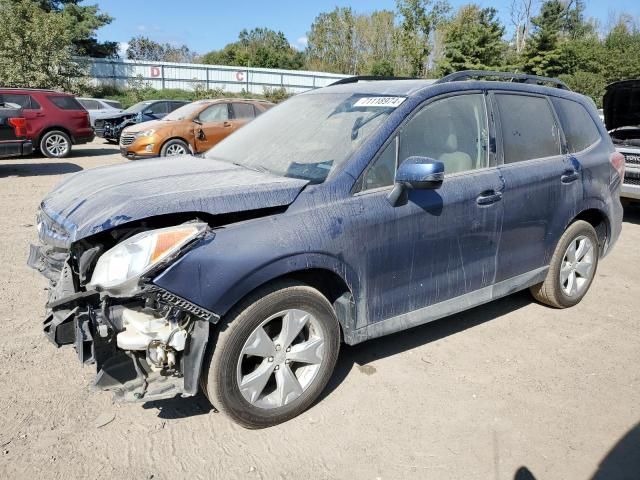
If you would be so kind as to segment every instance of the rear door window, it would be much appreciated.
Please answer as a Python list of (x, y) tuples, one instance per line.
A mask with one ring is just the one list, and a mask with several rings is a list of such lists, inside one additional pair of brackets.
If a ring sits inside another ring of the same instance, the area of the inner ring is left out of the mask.
[(232, 103), (233, 118), (239, 119), (243, 119), (254, 118), (255, 114), (254, 109), (252, 104), (244, 103)]
[(54, 105), (63, 110), (84, 110), (84, 107), (73, 97), (69, 96), (65, 96), (59, 95), (61, 96), (49, 96), (47, 97)]
[(31, 95), (23, 94), (18, 94), (6, 93), (0, 95), (0, 99), (5, 102), (15, 104), (19, 106), (24, 109), (39, 109), (40, 106)]
[(561, 154), (561, 145), (559, 131), (550, 104), (546, 98), (537, 96), (497, 93), (495, 97), (500, 118), (505, 164), (541, 158), (556, 156)]
[(172, 112), (177, 109), (185, 105), (186, 105), (186, 103), (180, 102), (171, 102), (169, 106), (169, 112)]
[(166, 115), (168, 112), (168, 107), (167, 102), (158, 102), (153, 104), (146, 109), (146, 111), (150, 111), (153, 115)]
[(567, 144), (570, 153), (578, 152), (586, 149), (600, 140), (600, 133), (591, 116), (581, 104), (570, 100), (553, 97), (552, 102), (555, 108), (563, 130)]

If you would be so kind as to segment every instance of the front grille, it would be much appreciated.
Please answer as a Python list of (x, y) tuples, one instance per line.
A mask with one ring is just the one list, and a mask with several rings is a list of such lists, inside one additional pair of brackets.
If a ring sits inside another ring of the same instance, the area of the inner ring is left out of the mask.
[(640, 177), (633, 177), (627, 174), (624, 179), (624, 184), (629, 185), (631, 185), (640, 186)]
[(123, 146), (127, 146), (131, 145), (134, 141), (136, 137), (135, 138), (135, 134), (125, 133), (121, 135), (120, 140), (120, 145)]
[(625, 163), (629, 165), (640, 166), (640, 153), (623, 153), (623, 154), (625, 158)]

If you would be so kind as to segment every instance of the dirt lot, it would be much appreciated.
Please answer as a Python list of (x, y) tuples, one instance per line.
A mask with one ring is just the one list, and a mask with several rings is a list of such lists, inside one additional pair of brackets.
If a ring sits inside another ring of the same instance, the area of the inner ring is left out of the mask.
[(601, 263), (596, 281), (583, 303), (571, 310), (556, 311), (534, 303), (525, 292), (420, 328), (342, 350), (335, 377), (321, 401), (306, 413), (284, 425), (261, 431), (245, 431), (212, 411), (204, 398), (137, 404), (115, 404), (108, 393), (90, 391), (93, 369), (81, 367), (72, 348), (57, 350), (40, 334), (46, 281), (25, 266), (29, 242), (35, 240), (34, 214), (41, 198), (65, 176), (80, 170), (124, 161), (113, 146), (97, 143), (75, 150), (73, 157), (61, 162), (37, 158), (0, 161), (0, 223), (3, 229), (3, 247), (0, 251), (0, 317), (3, 329), (0, 339), (0, 478), (115, 478), (152, 479), (207, 478), (315, 479), (332, 478), (397, 479), (401, 478), (590, 479), (601, 468), (601, 478), (638, 478), (640, 474), (640, 237), (640, 209), (627, 210), (622, 236), (613, 253)]

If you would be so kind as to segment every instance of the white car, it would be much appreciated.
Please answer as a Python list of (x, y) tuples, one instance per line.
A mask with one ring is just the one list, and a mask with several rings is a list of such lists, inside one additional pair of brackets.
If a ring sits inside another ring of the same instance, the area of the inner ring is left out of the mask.
[(76, 98), (87, 111), (88, 111), (92, 127), (95, 126), (96, 119), (109, 117), (117, 114), (123, 111), (122, 105), (118, 102), (113, 100), (86, 98)]

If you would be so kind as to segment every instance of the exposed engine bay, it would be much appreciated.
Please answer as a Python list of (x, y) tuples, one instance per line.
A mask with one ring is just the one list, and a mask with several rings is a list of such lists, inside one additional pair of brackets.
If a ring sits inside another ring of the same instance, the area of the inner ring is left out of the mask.
[[(153, 273), (186, 251), (191, 244), (207, 235), (213, 235), (203, 223), (191, 222), (180, 228), (190, 228), (194, 233), (179, 248), (170, 252), (151, 268), (129, 280), (108, 288), (92, 282), (103, 267), (98, 260), (109, 257), (103, 252), (118, 251), (112, 247), (148, 238), (149, 234), (140, 227), (117, 230), (99, 236), (91, 243), (84, 241), (78, 242), (68, 249), (50, 245), (31, 246), (28, 264), (49, 278), (49, 296), (43, 328), (45, 334), (57, 347), (73, 344), (82, 363), (96, 365), (95, 388), (113, 392), (116, 398), (126, 401), (149, 400), (168, 398), (178, 395), (191, 396), (197, 393), (202, 361), (208, 340), (210, 323), (218, 320), (217, 316), (152, 284), (148, 279)], [(39, 224), (39, 231), (46, 231), (48, 226)], [(41, 222), (47, 222), (46, 216), (41, 215)], [(106, 266), (113, 271), (119, 266)]]

